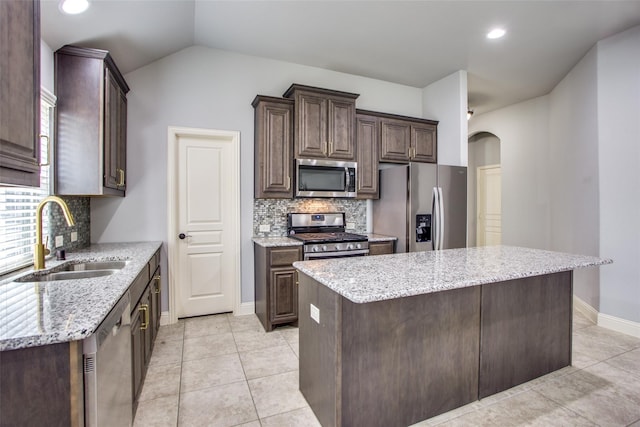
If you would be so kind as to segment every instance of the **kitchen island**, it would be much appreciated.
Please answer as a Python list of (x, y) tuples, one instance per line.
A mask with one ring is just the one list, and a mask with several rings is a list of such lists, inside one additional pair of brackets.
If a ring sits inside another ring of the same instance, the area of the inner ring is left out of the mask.
[(483, 398), (571, 364), (572, 308), (572, 269), (608, 264), (611, 260), (517, 247), (497, 246), (352, 258), (298, 262), (294, 263), (299, 272), (300, 389), (323, 426), (406, 426)]

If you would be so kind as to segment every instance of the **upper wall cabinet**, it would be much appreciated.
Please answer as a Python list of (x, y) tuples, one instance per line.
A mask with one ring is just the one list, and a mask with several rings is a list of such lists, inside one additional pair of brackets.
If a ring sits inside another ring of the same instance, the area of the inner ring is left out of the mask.
[(380, 161), (405, 163), (411, 161), (433, 163), (437, 163), (437, 121), (384, 114), (380, 114), (380, 126), (381, 130), (380, 145)]
[(32, 186), (38, 187), (40, 183), (40, 151), (39, 147), (40, 109), (40, 1), (2, 0), (0, 4), (0, 184)]
[(255, 121), (254, 154), (255, 163), (254, 174), (254, 198), (293, 198), (292, 172), (293, 158), (292, 154), (293, 140), (293, 116), (294, 100), (257, 95), (252, 103)]
[(72, 46), (64, 46), (55, 53), (55, 89), (57, 97), (56, 157), (56, 193), (61, 195), (108, 196), (124, 196), (126, 187), (126, 150), (127, 104), (126, 93), (130, 90), (108, 51)]
[(367, 115), (358, 111), (356, 118), (357, 161), (358, 168), (357, 179), (357, 197), (360, 199), (376, 199), (379, 197), (378, 192), (378, 149), (380, 136), (379, 125), (379, 118), (374, 116)]
[(296, 158), (325, 158), (356, 161), (356, 156), (355, 128), (356, 124), (355, 99), (360, 95), (294, 84), (284, 94), (284, 98), (291, 98), (295, 100), (294, 153)]

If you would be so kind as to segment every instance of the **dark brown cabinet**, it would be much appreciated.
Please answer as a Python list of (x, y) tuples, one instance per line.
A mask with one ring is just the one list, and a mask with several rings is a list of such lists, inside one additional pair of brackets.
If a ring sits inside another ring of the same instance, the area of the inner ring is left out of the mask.
[(55, 190), (58, 195), (101, 195), (124, 196), (126, 187), (126, 145), (127, 103), (126, 94), (130, 89), (108, 51), (71, 46), (65, 46), (55, 52), (55, 89), (57, 98), (56, 153), (57, 172)]
[(292, 267), (292, 263), (302, 259), (302, 246), (270, 247), (264, 247), (254, 243), (255, 275), (255, 312), (267, 332), (272, 330), (275, 325), (296, 322), (298, 318), (298, 295), (297, 270)]
[(437, 159), (437, 122), (423, 119), (395, 117), (385, 114), (380, 120), (381, 135), (380, 140), (380, 161), (405, 163), (410, 161), (436, 163)]
[(254, 145), (254, 157), (255, 161), (254, 174), (254, 198), (293, 198), (292, 170), (293, 158), (292, 152), (293, 148), (293, 116), (294, 104), (293, 100), (262, 96), (258, 95), (252, 103), (254, 110), (254, 128), (255, 132)]
[(378, 180), (378, 156), (379, 134), (379, 122), (377, 117), (357, 114), (356, 123), (357, 157), (358, 170), (357, 171), (357, 194), (359, 199), (373, 199), (379, 197)]
[(40, 183), (40, 145), (38, 136), (40, 129), (40, 1), (4, 0), (0, 2), (0, 28), (3, 32), (0, 41), (0, 184), (32, 186), (38, 187)]
[(294, 84), (284, 94), (284, 98), (293, 98), (295, 103), (294, 126), (294, 152), (295, 158), (325, 158), (356, 161), (355, 125), (356, 117), (355, 100), (360, 95)]
[(383, 242), (369, 242), (369, 255), (371, 256), (375, 255), (394, 254), (394, 241), (385, 241)]
[(135, 415), (140, 394), (160, 324), (161, 279), (160, 260), (159, 250), (151, 259), (147, 265), (140, 273), (130, 288), (130, 292), (132, 304), (131, 317), (131, 347), (132, 381), (133, 413)]

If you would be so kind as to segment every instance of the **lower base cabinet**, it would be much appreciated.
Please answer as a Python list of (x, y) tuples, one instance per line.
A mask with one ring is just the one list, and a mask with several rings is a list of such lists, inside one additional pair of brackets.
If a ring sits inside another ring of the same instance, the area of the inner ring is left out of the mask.
[(394, 241), (385, 241), (381, 242), (369, 242), (369, 256), (375, 255), (392, 254), (394, 253)]
[(132, 305), (131, 318), (131, 338), (132, 380), (133, 413), (135, 417), (138, 402), (160, 323), (160, 298), (161, 283), (160, 256), (158, 251), (146, 267), (138, 276), (131, 287), (132, 301), (137, 301)]
[(302, 260), (302, 246), (266, 247), (254, 243), (255, 274), (255, 312), (267, 332), (271, 331), (277, 325), (298, 322), (298, 281), (297, 270), (291, 266), (293, 262)]

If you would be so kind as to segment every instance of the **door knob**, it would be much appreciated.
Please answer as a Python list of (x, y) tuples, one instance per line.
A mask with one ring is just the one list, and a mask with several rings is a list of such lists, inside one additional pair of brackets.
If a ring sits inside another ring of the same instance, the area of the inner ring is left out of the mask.
[(182, 233), (180, 233), (178, 237), (181, 239), (185, 239), (186, 237), (190, 237), (192, 236)]

